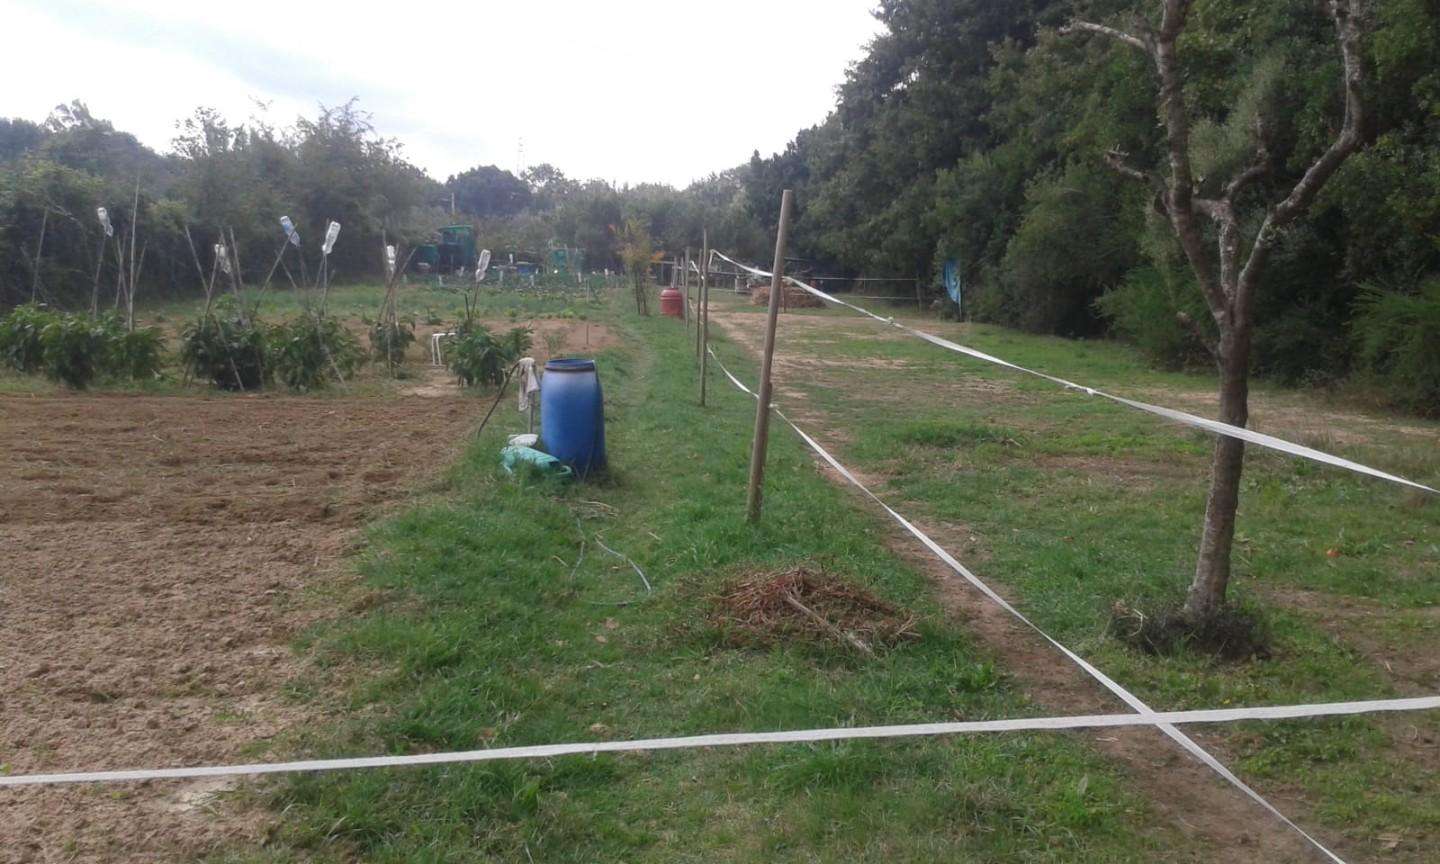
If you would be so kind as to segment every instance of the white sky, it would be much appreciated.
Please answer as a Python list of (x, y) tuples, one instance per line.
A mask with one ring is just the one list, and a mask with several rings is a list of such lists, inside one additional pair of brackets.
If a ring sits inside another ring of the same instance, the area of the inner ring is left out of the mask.
[(204, 104), (239, 122), (256, 113), (255, 99), (268, 103), (267, 121), (286, 126), (298, 115), (357, 96), (381, 134), (402, 140), (407, 156), (439, 180), (479, 163), (516, 170), (521, 138), (526, 166), (550, 161), (571, 177), (679, 185), (781, 148), (798, 130), (822, 120), (833, 105), (836, 86), (879, 27), (870, 14), (875, 0), (612, 0), (456, 0), (448, 4), (271, 2), (264, 0), (228, 3), (43, 0), (0, 0), (0, 115), (43, 120), (55, 105), (79, 98), (98, 116), (167, 152), (178, 120)]

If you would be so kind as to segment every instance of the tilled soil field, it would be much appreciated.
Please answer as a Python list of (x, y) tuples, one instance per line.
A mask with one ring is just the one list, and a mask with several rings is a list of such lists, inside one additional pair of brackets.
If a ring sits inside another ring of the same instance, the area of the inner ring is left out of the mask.
[[(265, 740), (315, 719), (281, 692), (303, 667), (288, 645), (296, 632), (329, 614), (343, 614), (344, 605), (318, 601), (312, 587), (345, 591), (351, 579), (342, 561), (361, 521), (433, 477), (447, 464), (478, 414), (469, 401), (408, 398), (158, 397), (69, 395), (0, 398), (0, 763), (10, 773), (183, 765), (251, 759)], [(224, 804), (228, 782), (207, 781), (0, 790), (0, 861), (170, 861), (233, 839), (253, 839), (266, 829), (263, 817)]]

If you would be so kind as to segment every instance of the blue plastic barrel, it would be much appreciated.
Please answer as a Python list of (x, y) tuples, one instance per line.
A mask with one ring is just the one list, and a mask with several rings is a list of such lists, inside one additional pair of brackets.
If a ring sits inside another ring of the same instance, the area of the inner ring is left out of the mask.
[(594, 361), (589, 359), (556, 359), (546, 362), (541, 383), (541, 437), (545, 451), (571, 467), (582, 477), (606, 466), (602, 392)]

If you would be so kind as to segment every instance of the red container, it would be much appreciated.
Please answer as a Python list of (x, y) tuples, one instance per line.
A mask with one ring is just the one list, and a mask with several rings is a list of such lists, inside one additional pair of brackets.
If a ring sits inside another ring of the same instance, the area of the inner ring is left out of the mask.
[(682, 293), (673, 287), (668, 287), (660, 292), (660, 308), (662, 315), (679, 318), (684, 318), (684, 299)]

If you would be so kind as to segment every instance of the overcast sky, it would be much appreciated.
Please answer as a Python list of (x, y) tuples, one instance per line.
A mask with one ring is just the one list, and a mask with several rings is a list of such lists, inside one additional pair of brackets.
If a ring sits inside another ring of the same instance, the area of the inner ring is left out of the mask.
[(822, 120), (834, 103), (836, 85), (879, 29), (870, 12), (875, 0), (616, 0), (461, 0), (447, 4), (369, 4), (282, 2), (209, 3), (46, 0), (0, 0), (0, 115), (43, 120), (55, 105), (79, 98), (93, 111), (158, 150), (168, 151), (177, 120), (204, 104), (239, 122), (262, 110), (275, 125), (287, 125), (298, 115), (357, 96), (380, 133), (402, 140), (407, 156), (439, 179), (479, 163), (511, 169), (524, 165), (550, 162), (574, 178), (667, 182), (679, 185), (781, 148), (799, 129)]

